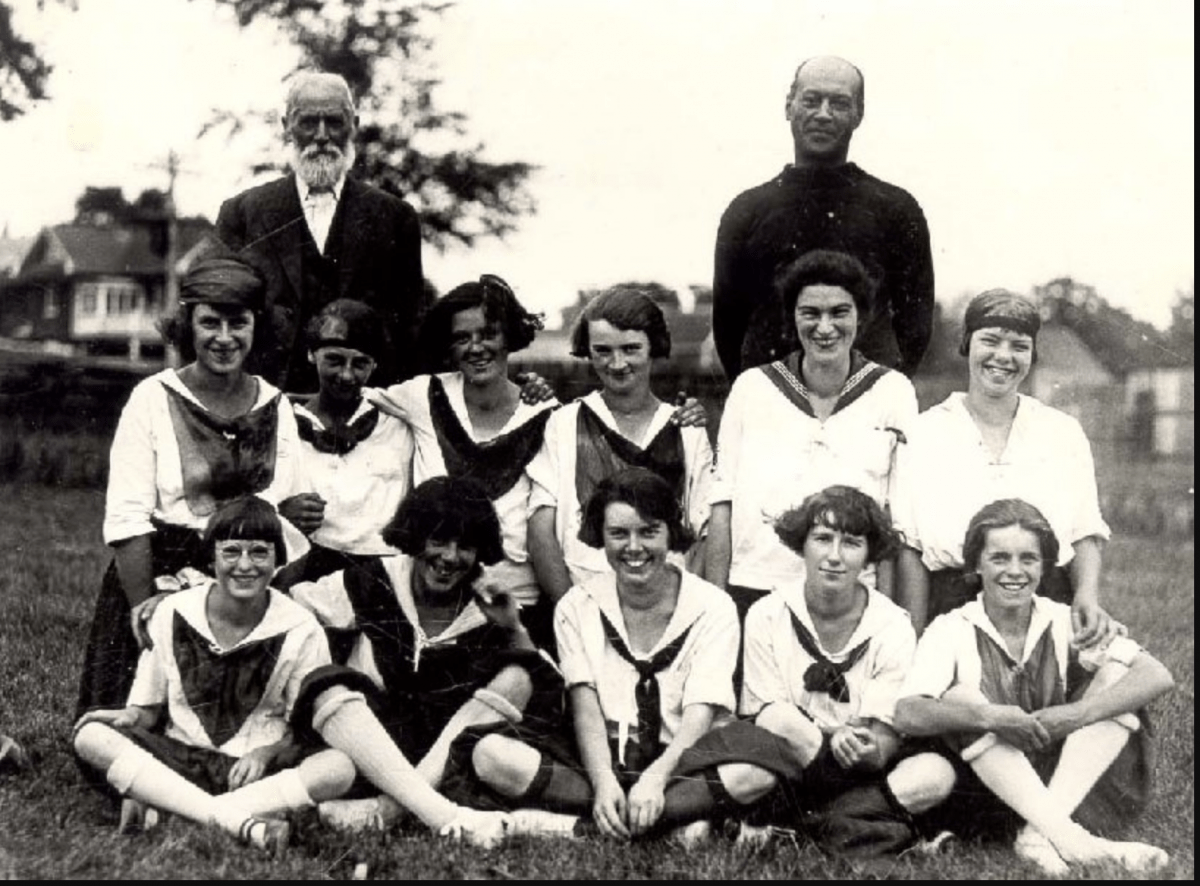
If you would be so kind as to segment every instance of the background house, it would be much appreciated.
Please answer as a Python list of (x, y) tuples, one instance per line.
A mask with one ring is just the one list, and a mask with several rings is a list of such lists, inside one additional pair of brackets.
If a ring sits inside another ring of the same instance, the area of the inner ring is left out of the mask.
[[(134, 359), (162, 356), (163, 346), (155, 325), (162, 313), (166, 279), (164, 226), (145, 222), (127, 222), (102, 226), (72, 223), (44, 228), (35, 238), (15, 276), (0, 282), (0, 338), (39, 344), (43, 350), (82, 355), (127, 355)], [(183, 219), (178, 224), (177, 255), (185, 268), (192, 251), (213, 228), (203, 219)]]

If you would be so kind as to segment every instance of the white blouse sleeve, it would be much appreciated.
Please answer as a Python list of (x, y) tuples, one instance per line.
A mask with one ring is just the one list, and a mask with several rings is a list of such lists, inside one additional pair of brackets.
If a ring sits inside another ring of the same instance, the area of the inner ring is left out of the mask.
[(340, 570), (311, 582), (302, 582), (293, 586), (290, 593), (293, 600), (312, 612), (320, 623), (327, 627), (346, 629), (354, 627), (356, 623), (356, 616), (347, 594), (344, 582), (344, 571)]
[(155, 530), (151, 521), (157, 502), (157, 453), (153, 417), (157, 397), (166, 397), (158, 380), (146, 379), (136, 386), (121, 414), (110, 451), (109, 472), (103, 529), (104, 542), (108, 544), (151, 533)]

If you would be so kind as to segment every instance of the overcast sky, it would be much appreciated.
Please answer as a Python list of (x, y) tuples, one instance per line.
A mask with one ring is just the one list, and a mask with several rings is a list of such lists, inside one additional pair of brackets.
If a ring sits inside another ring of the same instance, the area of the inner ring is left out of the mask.
[[(911, 192), (923, 206), (931, 228), (939, 299), (1001, 285), (1024, 290), (1062, 274), (1093, 284), (1111, 302), (1164, 326), (1177, 289), (1191, 287), (1194, 273), (1194, 13), (1187, 0), (873, 0), (459, 0), (436, 29), (441, 105), (467, 112), (471, 134), (486, 144), (491, 160), (524, 160), (542, 167), (530, 184), (539, 209), (509, 241), (439, 254), (426, 248), (426, 272), (442, 291), (486, 271), (506, 276), (529, 306), (553, 313), (580, 290), (632, 279), (653, 279), (678, 287), (711, 282), (713, 239), (720, 214), (737, 192), (774, 176), (790, 158), (791, 144), (782, 106), (792, 71), (805, 56), (835, 52), (859, 64), (867, 80), (866, 116), (851, 146), (852, 161)], [(176, 184), (180, 210), (214, 217), (222, 199), (249, 184), (243, 160), (274, 131), (226, 145), (219, 137), (197, 142), (196, 133), (212, 107), (277, 108), (293, 54), (267, 27), (243, 33), (207, 0), (77, 0), (78, 11), (17, 0), (17, 25), (36, 36), (56, 68), (49, 85), (53, 99), (0, 129), (0, 221), (19, 235), (68, 219), (85, 185), (122, 185), (130, 200), (146, 187), (165, 187), (165, 173), (155, 168), (172, 148), (183, 154), (187, 171)]]

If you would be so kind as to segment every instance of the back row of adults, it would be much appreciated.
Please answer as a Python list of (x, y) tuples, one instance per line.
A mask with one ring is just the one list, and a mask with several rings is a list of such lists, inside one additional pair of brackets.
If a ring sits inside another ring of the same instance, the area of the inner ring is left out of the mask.
[[(934, 280), (928, 228), (918, 202), (904, 190), (872, 176), (847, 160), (851, 138), (864, 117), (865, 91), (862, 72), (841, 58), (819, 57), (799, 66), (784, 106), (794, 142), (794, 159), (777, 177), (738, 196), (721, 218), (716, 240), (714, 279), (714, 339), (720, 360), (731, 381), (746, 368), (772, 361), (794, 349), (796, 340), (789, 324), (779, 324), (773, 277), (778, 269), (807, 251), (820, 248), (847, 252), (862, 261), (879, 287), (878, 308), (864, 320), (859, 349), (871, 359), (911, 377), (920, 364), (932, 331)], [(218, 238), (253, 263), (267, 281), (264, 339), (251, 368), (286, 392), (314, 391), (316, 378), (306, 358), (303, 329), (321, 307), (338, 298), (352, 297), (372, 305), (381, 315), (395, 349), (375, 377), (379, 385), (402, 380), (415, 373), (414, 346), (418, 318), (430, 302), (422, 274), (420, 220), (405, 201), (352, 177), (358, 120), (349, 87), (336, 75), (306, 72), (294, 76), (282, 121), (292, 172), (224, 202), (217, 219)]]

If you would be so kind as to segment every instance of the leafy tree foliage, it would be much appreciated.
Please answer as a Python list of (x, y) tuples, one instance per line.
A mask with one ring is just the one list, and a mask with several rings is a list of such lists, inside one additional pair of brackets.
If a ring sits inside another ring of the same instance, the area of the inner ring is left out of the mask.
[[(469, 140), (464, 113), (439, 109), (434, 95), (439, 82), (427, 60), (433, 41), (421, 30), (427, 21), (445, 11), (446, 4), (404, 2), (400, 0), (215, 0), (232, 8), (243, 28), (260, 19), (272, 19), (301, 52), (303, 66), (337, 73), (345, 77), (357, 99), (361, 125), (358, 136), (356, 172), (368, 181), (413, 203), (421, 215), (425, 239), (440, 250), (455, 242), (469, 246), (482, 237), (503, 237), (515, 231), (518, 218), (536, 208), (525, 184), (536, 167), (522, 162), (495, 163), (483, 158), (483, 145)], [(208, 127), (228, 125), (231, 137), (246, 126), (246, 121), (221, 112)], [(278, 128), (278, 113), (259, 115)], [(255, 171), (271, 168), (273, 164), (263, 162)]]
[[(46, 98), (46, 83), (52, 69), (34, 45), (20, 36), (14, 29), (12, 21), (12, 7), (10, 3), (0, 1), (0, 121), (7, 121), (23, 114), (30, 103)], [(39, 0), (39, 8), (44, 4)]]

